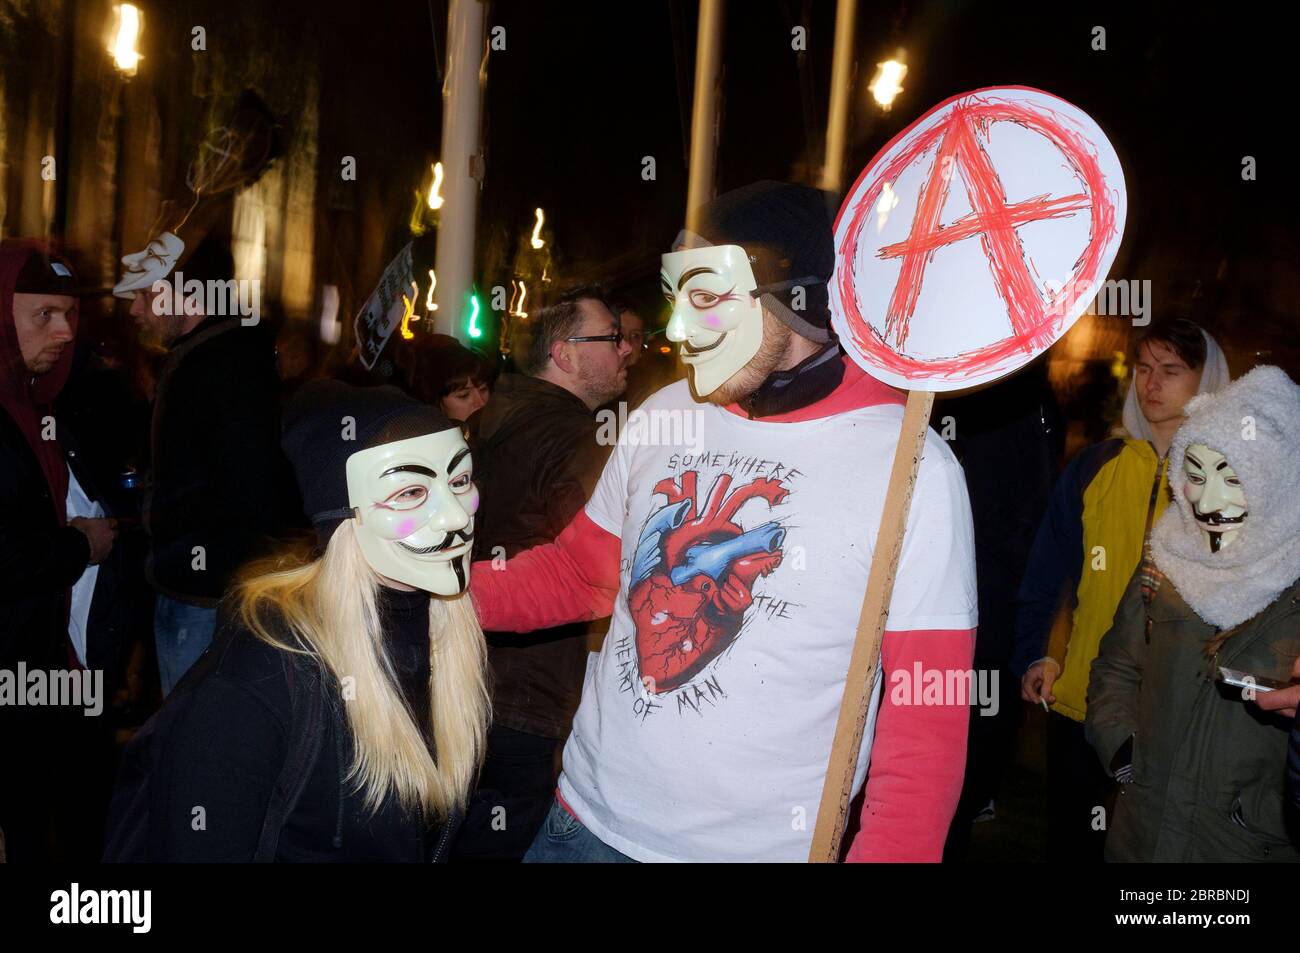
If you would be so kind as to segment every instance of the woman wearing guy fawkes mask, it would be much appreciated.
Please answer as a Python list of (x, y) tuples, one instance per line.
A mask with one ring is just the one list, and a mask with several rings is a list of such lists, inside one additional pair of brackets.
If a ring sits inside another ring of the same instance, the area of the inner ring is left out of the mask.
[[(483, 635), (465, 591), (477, 498), (470, 457), (460, 431), (438, 412), (391, 387), (357, 388), (330, 380), (304, 385), (286, 410), (283, 441), (320, 543), (317, 552), (278, 556), (250, 566), (223, 605), (217, 639), (155, 717), (153, 765), (166, 765), (166, 778), (150, 774), (149, 786), (165, 791), (165, 810), (151, 809), (147, 826), (148, 851), (141, 852), (125, 795), (107, 859), (230, 861), (426, 861), (443, 860), (480, 765), (489, 711)], [(195, 822), (195, 804), (203, 807), (203, 825)]]
[(1170, 481), (1175, 502), (1152, 531), (1151, 548), (1157, 575), (1147, 604), (1138, 572), (1132, 579), (1090, 672), (1086, 733), (1105, 766), (1123, 783), (1106, 844), (1107, 859), (1115, 861), (1297, 861), (1300, 857), (1289, 838), (1283, 799), (1283, 772), (1290, 722), (1251, 703), (1252, 690), (1229, 687), (1216, 678), (1220, 666), (1286, 683), (1300, 647), (1300, 391), (1278, 367), (1259, 367), (1218, 393), (1194, 398), (1170, 449)]

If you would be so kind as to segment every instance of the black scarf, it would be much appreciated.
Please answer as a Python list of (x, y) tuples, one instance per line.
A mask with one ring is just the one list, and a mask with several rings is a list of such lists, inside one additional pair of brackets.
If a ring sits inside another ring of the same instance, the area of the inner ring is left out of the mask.
[(739, 402), (751, 419), (768, 417), (791, 412), (810, 405), (830, 395), (843, 380), (844, 367), (838, 341), (832, 341), (789, 370), (773, 372), (757, 390)]

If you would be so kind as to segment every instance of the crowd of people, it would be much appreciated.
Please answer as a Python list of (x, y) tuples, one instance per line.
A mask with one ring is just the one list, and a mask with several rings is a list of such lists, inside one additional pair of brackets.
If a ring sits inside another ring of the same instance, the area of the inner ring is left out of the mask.
[[(597, 285), (574, 286), (536, 314), (510, 371), (447, 336), (410, 342), (388, 384), (352, 366), (291, 381), (267, 326), (159, 299), (157, 270), (129, 269), (115, 289), (158, 359), (150, 377), (145, 490), (90, 458), (59, 393), (74, 386), (81, 288), (69, 259), (34, 241), (0, 243), (0, 674), (10, 676), (0, 696), (0, 855), (11, 861), (790, 861), (807, 859), (902, 415), (903, 393), (870, 377), (845, 353), (831, 325), (832, 225), (825, 195), (807, 187), (761, 182), (708, 202), (662, 258), (661, 283), (686, 376), (648, 394), (635, 372), (650, 332), (644, 316)], [(1078, 452), (1056, 478), (1050, 391), (1038, 364), (990, 392), (952, 401), (958, 433), (927, 432), (881, 649), (881, 665), (854, 774), (855, 812), (841, 852), (846, 861), (935, 861), (960, 857), (973, 822), (994, 814), (999, 770), (1022, 709), (981, 712), (969, 696), (896, 692), (897, 674), (990, 672), (1048, 711), (1048, 841), (1052, 861), (1299, 860), (1292, 813), (1300, 808), (1300, 732), (1291, 730), (1300, 693), (1300, 511), (1291, 488), (1300, 471), (1300, 390), (1281, 369), (1260, 366), (1233, 382), (1218, 342), (1186, 317), (1170, 317), (1135, 334), (1134, 371), (1116, 436)], [(693, 422), (672, 439), (605, 439), (598, 417), (622, 399), (651, 419)], [(199, 282), (233, 279), (230, 249), (207, 239), (167, 260)], [(71, 701), (55, 689), (88, 685)]]

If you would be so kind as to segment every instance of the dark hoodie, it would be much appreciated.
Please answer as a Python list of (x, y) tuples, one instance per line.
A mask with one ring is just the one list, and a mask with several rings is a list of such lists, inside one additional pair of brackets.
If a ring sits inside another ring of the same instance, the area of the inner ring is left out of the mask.
[(280, 386), (275, 364), (274, 344), (264, 324), (244, 327), (239, 318), (211, 316), (171, 345), (158, 378), (152, 420), (152, 470), (145, 515), (151, 540), (147, 575), (157, 591), (193, 605), (215, 606), (242, 563), (263, 553), (270, 538), (297, 520), (302, 509), (295, 498), (289, 466), (280, 448)]
[[(50, 404), (65, 385), (73, 360), (73, 345), (66, 346), (51, 371), (33, 378), (23, 362), (13, 315), (13, 298), (16, 279), (30, 257), (45, 253), (36, 245), (23, 242), (0, 243), (0, 494), (0, 668), (12, 667), (20, 659), (31, 668), (66, 668), (68, 664), (67, 615), (70, 589), (89, 564), (90, 546), (84, 533), (66, 525), (67, 465), (58, 439), (42, 439), (43, 419), (53, 414)], [(77, 317), (75, 306), (68, 318), (75, 334)]]
[[(590, 497), (610, 449), (597, 444), (598, 425), (595, 416), (581, 399), (564, 389), (539, 378), (503, 374), (488, 403), (469, 422), (475, 475), (482, 501), (475, 528), (475, 559), (511, 558), (523, 550), (554, 540)], [(489, 654), (494, 676), (494, 724), (557, 740), (567, 737), (580, 697), (587, 653), (584, 623), (526, 634), (488, 633)]]
[[(50, 403), (64, 386), (72, 363), (72, 343), (67, 345), (52, 370), (34, 379), (22, 360), (13, 313), (14, 286), (24, 264), (44, 251), (31, 243), (0, 242), (0, 669), (17, 675), (20, 663), (29, 671), (65, 671), (77, 667), (68, 634), (70, 589), (88, 565), (91, 550), (85, 534), (66, 524), (67, 466), (58, 440), (42, 440), (43, 418), (53, 415)], [(5, 832), (7, 856), (11, 864), (69, 858), (86, 838), (76, 836), (96, 823), (97, 798), (82, 770), (86, 760), (81, 741), (100, 719), (84, 718), (80, 709), (71, 706), (0, 704), (0, 828)], [(76, 309), (68, 317), (75, 333)], [(19, 692), (28, 689), (25, 680), (16, 684)]]

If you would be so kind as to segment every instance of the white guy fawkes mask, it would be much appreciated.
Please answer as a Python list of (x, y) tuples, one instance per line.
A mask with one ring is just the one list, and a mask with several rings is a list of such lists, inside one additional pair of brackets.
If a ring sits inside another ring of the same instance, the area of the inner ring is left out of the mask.
[(750, 293), (758, 288), (746, 251), (740, 245), (695, 247), (662, 255), (661, 283), (663, 292), (674, 307), (665, 332), (669, 340), (680, 343), (681, 359), (692, 370), (692, 383), (697, 397), (707, 396), (748, 363), (758, 351), (763, 338), (763, 311), (760, 301)]
[(400, 440), (356, 452), (347, 459), (346, 472), (349, 500), (357, 521), (356, 534), (366, 561), (380, 575), (437, 595), (454, 596), (467, 590), (474, 518), (480, 498), (472, 479), (472, 460), (467, 446), (458, 428), (436, 433)]
[(1192, 506), (1194, 516), (1205, 535), (1210, 552), (1215, 553), (1232, 542), (1248, 516), (1246, 499), (1239, 479), (1223, 455), (1203, 444), (1191, 444), (1186, 450), (1183, 463), (1186, 479), (1184, 495)]

